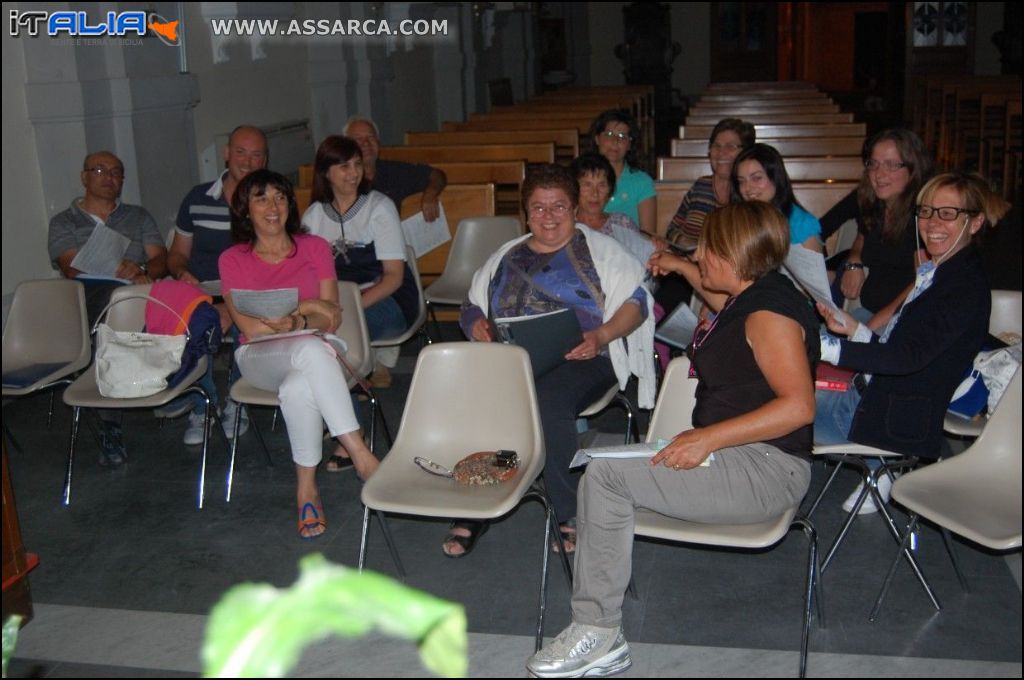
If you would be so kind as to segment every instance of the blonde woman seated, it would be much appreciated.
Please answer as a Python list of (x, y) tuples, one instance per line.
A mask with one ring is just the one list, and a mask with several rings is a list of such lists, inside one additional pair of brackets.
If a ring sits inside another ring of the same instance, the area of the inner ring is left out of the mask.
[[(326, 530), (326, 520), (314, 475), (321, 459), (323, 422), (351, 458), (358, 474), (365, 480), (377, 469), (378, 461), (366, 446), (349, 398), (346, 380), (332, 344), (315, 335), (302, 335), (255, 342), (251, 340), (277, 334), (313, 329), (333, 333), (342, 323), (331, 246), (320, 237), (302, 233), (291, 183), (285, 177), (267, 170), (258, 170), (243, 178), (232, 199), (232, 237), (236, 244), (220, 255), (219, 266), (224, 298), (232, 319), (242, 333), (242, 345), (234, 355), (242, 376), (257, 388), (275, 392), (280, 400), (297, 473), (298, 532), (302, 539), (314, 539)], [(240, 313), (231, 301), (235, 290), (265, 290), (297, 287), (300, 303), (291, 315), (275, 319), (262, 319)]]
[(783, 215), (766, 202), (745, 202), (724, 207), (710, 214), (698, 245), (697, 258), (705, 288), (728, 294), (728, 300), (713, 326), (695, 342), (692, 358), (698, 381), (692, 429), (680, 433), (651, 459), (593, 460), (580, 483), (577, 511), (577, 544), (571, 625), (527, 662), (527, 669), (536, 677), (606, 676), (630, 667), (629, 649), (621, 628), (621, 607), (630, 576), (635, 509), (644, 508), (668, 516), (703, 523), (757, 523), (777, 516), (803, 499), (809, 484), (814, 412), (813, 365), (819, 354), (818, 322), (806, 299), (778, 269), (789, 250), (789, 228)]

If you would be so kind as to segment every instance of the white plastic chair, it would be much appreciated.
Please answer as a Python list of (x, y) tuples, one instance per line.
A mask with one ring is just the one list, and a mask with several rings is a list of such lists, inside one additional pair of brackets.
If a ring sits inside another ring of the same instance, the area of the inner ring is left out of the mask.
[[(205, 402), (203, 438), (197, 497), (197, 507), (202, 510), (204, 499), (204, 488), (211, 415), (211, 398), (197, 382), (206, 373), (208, 357), (203, 356), (192, 371), (175, 387), (166, 389), (151, 396), (131, 399), (103, 397), (98, 390), (95, 370), (86, 370), (65, 391), (63, 396), (64, 402), (73, 407), (73, 418), (63, 494), (63, 505), (70, 506), (75, 447), (80, 423), (81, 408), (104, 408), (115, 409), (138, 408), (152, 409), (163, 405), (184, 394), (193, 393), (199, 394)], [(111, 307), (106, 319), (109, 326), (115, 330), (126, 331), (142, 331), (145, 325), (145, 296), (150, 293), (151, 284), (123, 286), (115, 289), (111, 295), (111, 303), (124, 301)]]
[(967, 583), (955, 555), (949, 535), (950, 531), (992, 550), (1006, 551), (1020, 548), (1022, 544), (1022, 477), (1021, 440), (1022, 374), (1018, 369), (983, 431), (971, 446), (963, 453), (911, 472), (895, 481), (891, 497), (910, 511), (910, 520), (872, 612), (872, 619), (877, 615), (890, 585), (901, 556), (907, 554), (907, 544), (922, 517), (940, 526), (952, 562), (963, 589), (967, 591)]
[(590, 418), (599, 414), (611, 405), (613, 401), (625, 411), (627, 418), (624, 443), (628, 444), (637, 439), (635, 431), (635, 417), (632, 403), (625, 394), (620, 391), (617, 381), (598, 399), (578, 415), (583, 418)]
[[(73, 376), (91, 362), (91, 350), (84, 287), (81, 282), (65, 279), (47, 279), (23, 282), (17, 286), (3, 331), (2, 350), (3, 397), (18, 397), (71, 384)], [(46, 426), (50, 427), (53, 411), (53, 394), (51, 392)], [(4, 427), (13, 444), (17, 446), (10, 434), (5, 420)]]
[[(800, 677), (805, 677), (812, 601), (817, 598), (819, 626), (824, 627), (824, 614), (818, 566), (816, 532), (809, 519), (798, 514), (799, 502), (776, 518), (753, 524), (705, 524), (669, 517), (648, 510), (637, 508), (635, 515), (635, 535), (687, 543), (754, 550), (770, 547), (782, 540), (792, 528), (800, 527), (808, 539), (808, 545), (799, 672)], [(671, 439), (680, 432), (691, 428), (697, 381), (689, 378), (690, 360), (685, 357), (678, 357), (669, 364), (653, 414), (646, 440)]]
[(521, 235), (524, 231), (518, 218), (510, 216), (481, 216), (466, 218), (459, 222), (444, 269), (440, 277), (424, 290), (425, 303), (433, 321), (437, 338), (441, 340), (441, 331), (436, 314), (435, 305), (460, 306), (467, 297), (474, 274), (501, 245)]
[[(359, 563), (362, 570), (366, 560), (369, 511), (436, 517), (488, 520), (506, 515), (528, 497), (540, 501), (545, 507), (538, 619), (535, 642), (537, 650), (541, 647), (546, 603), (546, 585), (552, 530), (557, 532), (556, 519), (548, 497), (537, 482), (545, 461), (542, 432), (529, 357), (523, 348), (499, 343), (456, 342), (431, 344), (419, 354), (399, 431), (391, 451), (362, 489), (362, 500), (365, 506)], [(449, 469), (469, 453), (501, 449), (516, 450), (519, 460), (519, 473), (509, 482), (488, 486), (463, 486), (448, 478), (428, 474), (413, 461), (423, 456)]]
[[(1019, 337), (1022, 333), (1022, 291), (992, 290), (992, 304), (989, 325), (989, 335), (998, 336), (1003, 333), (1016, 333)], [(948, 411), (945, 415), (943, 428), (946, 433), (966, 438), (975, 438), (979, 436), (986, 425), (986, 418), (968, 419)]]

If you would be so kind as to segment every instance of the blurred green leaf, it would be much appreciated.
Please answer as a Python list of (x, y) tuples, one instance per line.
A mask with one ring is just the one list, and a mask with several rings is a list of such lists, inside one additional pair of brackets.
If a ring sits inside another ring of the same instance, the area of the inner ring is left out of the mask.
[(13, 655), (20, 629), (20, 625), (23, 619), (20, 615), (10, 615), (3, 625), (2, 632), (2, 670), (2, 677), (7, 678), (8, 666), (10, 660)]
[(417, 641), (422, 662), (433, 673), (448, 677), (465, 677), (468, 667), (465, 612), (462, 607), (400, 584), (385, 576), (329, 563), (322, 555), (314, 554), (300, 560), (300, 576), (292, 588), (278, 589), (266, 584), (242, 584), (229, 590), (211, 612), (203, 650), (204, 675), (208, 677), (281, 677), (288, 673), (308, 645), (332, 635), (352, 638), (359, 637), (375, 629), (392, 636)]

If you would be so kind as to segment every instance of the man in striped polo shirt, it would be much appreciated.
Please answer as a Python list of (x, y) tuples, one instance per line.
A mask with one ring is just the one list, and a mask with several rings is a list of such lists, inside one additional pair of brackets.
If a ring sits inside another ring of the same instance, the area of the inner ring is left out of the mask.
[[(230, 204), (236, 188), (242, 179), (251, 172), (266, 167), (268, 160), (267, 138), (261, 129), (244, 124), (233, 131), (223, 152), (226, 169), (217, 180), (195, 186), (182, 201), (177, 217), (173, 241), (168, 256), (168, 269), (174, 278), (195, 284), (207, 281), (219, 280), (218, 260), (221, 253), (233, 245), (230, 232)], [(202, 444), (202, 410), (198, 402), (174, 402), (156, 415), (163, 417), (177, 417), (193, 405), (189, 426), (185, 431), (184, 440), (185, 445)], [(229, 438), (233, 435), (234, 402), (228, 399), (224, 411), (224, 426)], [(210, 393), (211, 398), (217, 402), (217, 392), (213, 381), (212, 370), (201, 383)], [(248, 414), (243, 410), (240, 435), (248, 429)], [(224, 304), (220, 303), (217, 307), (226, 322)]]

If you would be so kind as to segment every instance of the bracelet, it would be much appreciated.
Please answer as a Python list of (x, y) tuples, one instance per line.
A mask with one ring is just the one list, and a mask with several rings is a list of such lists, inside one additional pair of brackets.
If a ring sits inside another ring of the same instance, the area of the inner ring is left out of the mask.
[(859, 270), (863, 270), (866, 266), (860, 262), (849, 262), (844, 265), (844, 271)]

